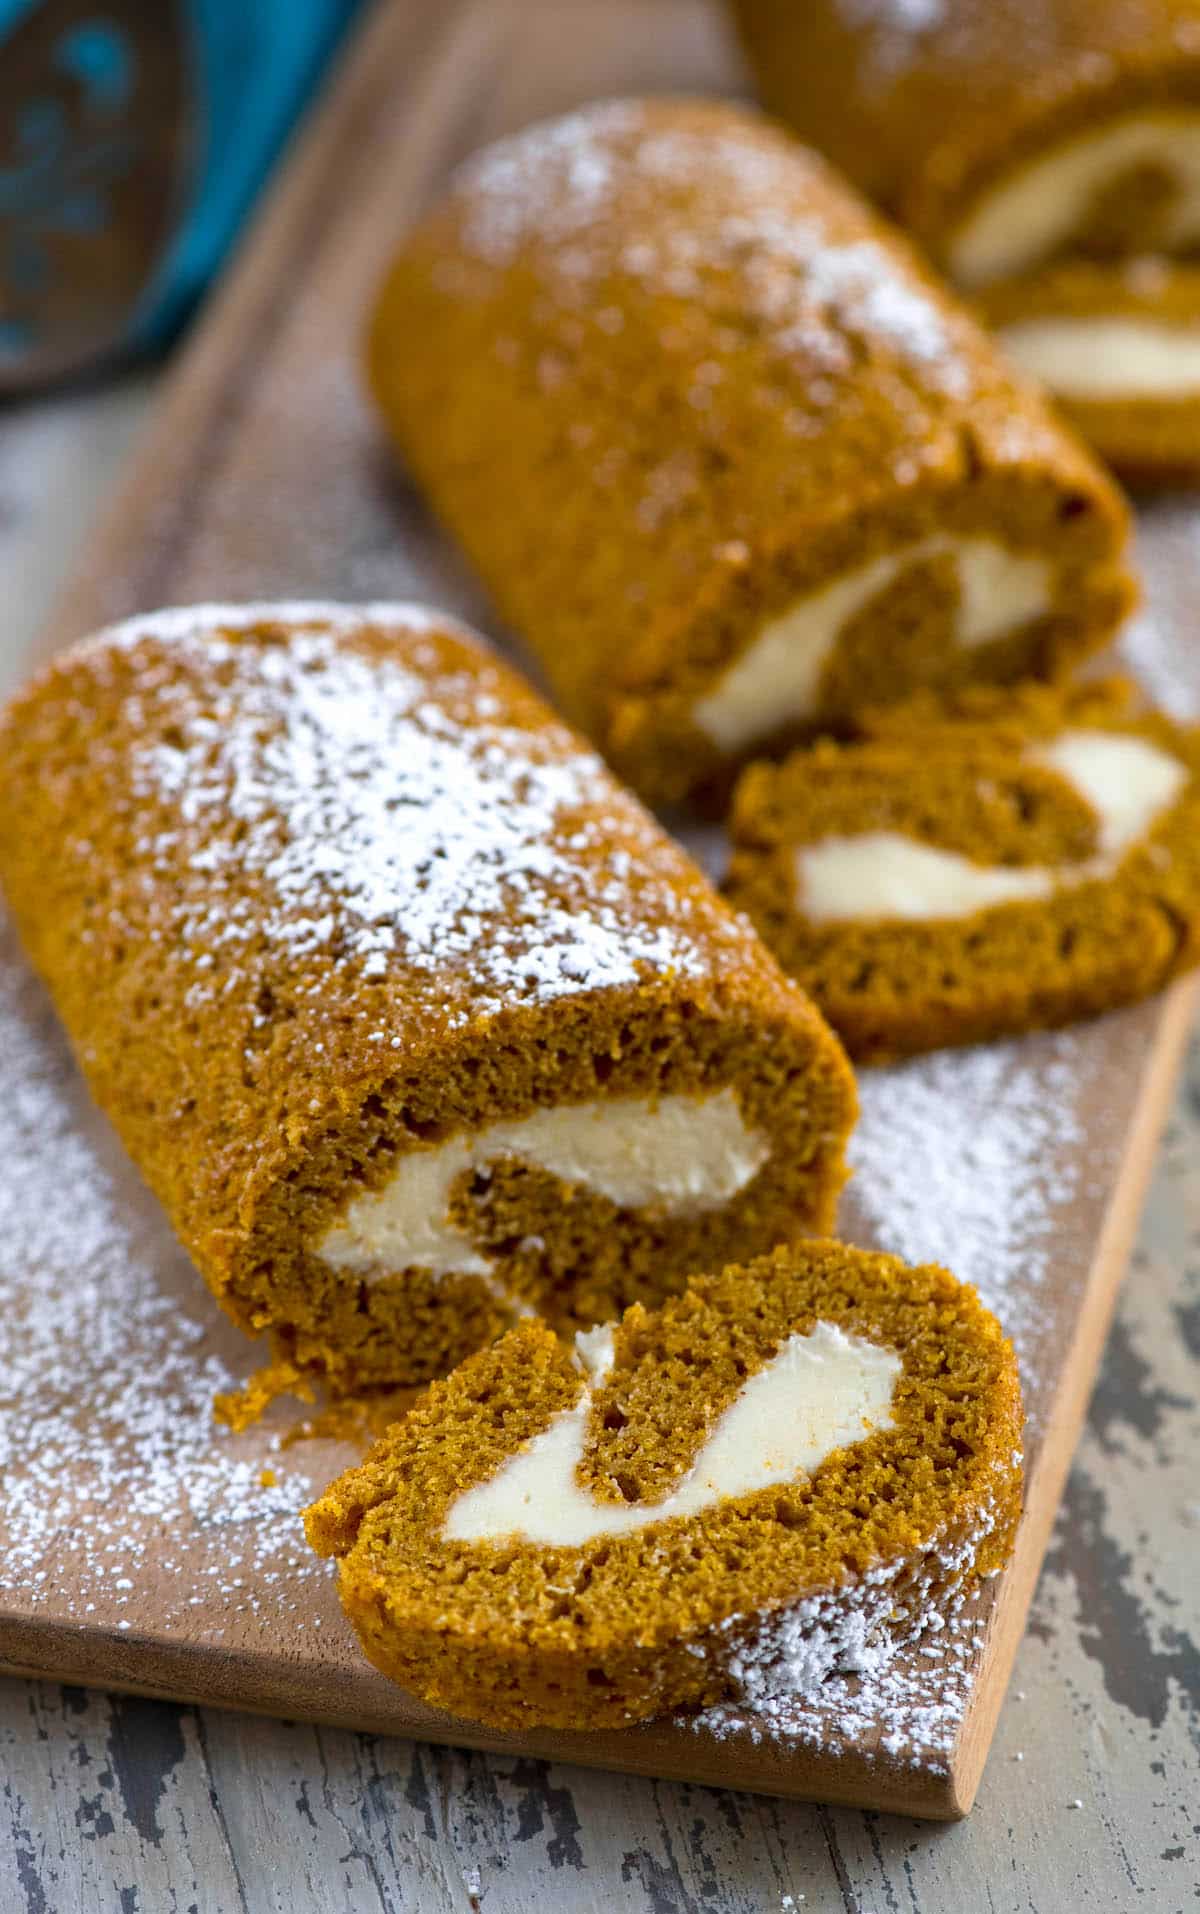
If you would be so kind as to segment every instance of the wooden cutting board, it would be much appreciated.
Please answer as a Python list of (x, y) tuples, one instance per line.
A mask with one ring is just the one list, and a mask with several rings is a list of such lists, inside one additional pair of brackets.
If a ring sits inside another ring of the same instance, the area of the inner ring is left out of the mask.
[[(251, 1374), (259, 1354), (223, 1321), (83, 1092), (41, 995), (6, 932), (0, 933), (0, 1429), (6, 1491), (0, 1519), (0, 1667), (484, 1748), (947, 1818), (967, 1812), (974, 1795), (1126, 1256), (1195, 997), (1191, 988), (1077, 1031), (869, 1074), (843, 1233), (915, 1256), (936, 1256), (976, 1282), (1016, 1338), (1026, 1377), (1028, 1502), (1015, 1560), (940, 1646), (901, 1663), (886, 1684), (837, 1683), (818, 1706), (769, 1721), (747, 1716), (660, 1722), (622, 1733), (502, 1738), (434, 1714), (369, 1670), (339, 1612), (330, 1573), (305, 1550), (297, 1512), (351, 1453), (327, 1439), (286, 1443), (304, 1411), (280, 1404), (265, 1424), (235, 1439), (214, 1429), (208, 1408), (214, 1390)], [(238, 265), (178, 365), (132, 471), (46, 637), (50, 648), (118, 615), (168, 602), (272, 596), (428, 599), (495, 629), (485, 604), (382, 447), (358, 386), (355, 356), (366, 304), (398, 233), (466, 151), (497, 134), (590, 97), (628, 90), (737, 90), (741, 75), (716, 17), (698, 0), (394, 0), (372, 14), (258, 221)], [(1188, 660), (1192, 610), (1200, 601), (1200, 514), (1165, 502), (1143, 516), (1143, 551), (1153, 599), (1129, 646), (1156, 694), (1197, 705), (1200, 662)]]

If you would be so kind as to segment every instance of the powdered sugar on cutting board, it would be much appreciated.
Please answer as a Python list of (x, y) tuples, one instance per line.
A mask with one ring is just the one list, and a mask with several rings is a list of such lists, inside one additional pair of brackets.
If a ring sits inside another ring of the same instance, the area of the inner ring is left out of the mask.
[(863, 1072), (860, 1077), (861, 1120), (850, 1146), (855, 1233), (911, 1262), (938, 1261), (975, 1286), (1016, 1343), (1027, 1391), (1038, 1369), (1047, 1321), (1045, 1288), (1051, 1256), (1060, 1255), (1062, 1210), (1079, 1194), (1083, 1137), (1080, 1121), (1081, 1065), (1079, 1043), (1068, 1033), (1015, 1043), (941, 1052), (894, 1068)]
[(690, 1718), (691, 1727), (720, 1739), (792, 1741), (835, 1752), (877, 1745), (883, 1757), (907, 1756), (933, 1772), (944, 1772), (970, 1698), (973, 1673), (983, 1642), (987, 1618), (986, 1598), (976, 1588), (964, 1595), (961, 1591), (930, 1609), (924, 1634), (904, 1650), (890, 1654), (884, 1646), (855, 1666), (825, 1672), (818, 1687), (797, 1684), (789, 1688), (773, 1669), (749, 1683), (741, 1701), (715, 1705)]
[(274, 1485), (260, 1479), (274, 1443), (262, 1433), (254, 1446), (236, 1442), (212, 1423), (211, 1396), (240, 1379), (220, 1347), (232, 1339), (79, 1083), (44, 997), (19, 957), (8, 927), (0, 922), (0, 1051), (5, 1073), (0, 1106), (0, 1479), (0, 1607), (38, 1617), (42, 1612), (118, 1632), (148, 1629), (212, 1641), (224, 1636), (221, 1608), (236, 1608), (276, 1629), (308, 1626), (316, 1599), (302, 1584), (322, 1582), (325, 1572), (304, 1546), (297, 1515), (313, 1489), (306, 1475), (280, 1461)]

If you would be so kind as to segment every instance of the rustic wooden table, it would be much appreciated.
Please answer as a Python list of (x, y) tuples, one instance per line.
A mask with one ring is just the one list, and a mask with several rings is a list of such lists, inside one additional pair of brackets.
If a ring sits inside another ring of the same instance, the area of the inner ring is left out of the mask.
[[(1200, 1046), (1179, 1096), (1120, 1311), (978, 1803), (970, 1821), (950, 1828), (420, 1746), (337, 1731), (15, 1681), (0, 1681), (0, 1914), (209, 1914), (486, 1909), (486, 1914), (627, 1909), (663, 1914), (760, 1910), (922, 1914), (1182, 1910), (1200, 1894), (1200, 1612), (1200, 1473)], [(143, 414), (153, 381), (140, 381), (7, 414), (0, 427), (0, 694), (10, 685)]]

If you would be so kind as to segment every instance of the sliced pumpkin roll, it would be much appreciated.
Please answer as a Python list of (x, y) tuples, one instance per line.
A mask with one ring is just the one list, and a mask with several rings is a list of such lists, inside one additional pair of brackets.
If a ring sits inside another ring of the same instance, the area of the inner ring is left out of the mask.
[(953, 1595), (1006, 1560), (1020, 1508), (1022, 1412), (1014, 1351), (974, 1293), (943, 1270), (819, 1241), (693, 1282), (683, 1295), (562, 1344), (543, 1324), (522, 1324), (441, 1383), (306, 1512), (308, 1538), (320, 1553), (337, 1558), (341, 1600), (373, 1664), (431, 1704), (502, 1730), (611, 1727), (744, 1693), (812, 1692), (832, 1670), (871, 1669), (942, 1622)]
[(782, 763), (748, 768), (735, 795), (727, 895), (750, 916), (788, 971), (814, 996), (857, 1059), (875, 1060), (1073, 1021), (1149, 995), (1200, 957), (1200, 730), (1137, 708), (1131, 686), (1112, 680), (1070, 690), (977, 691), (878, 717), (855, 742), (824, 742)]
[(839, 0), (731, 0), (764, 100), (912, 231), (958, 289), (974, 297), (1011, 358), (1046, 383), (1101, 454), (1124, 471), (1157, 478), (1200, 472), (1200, 271), (1200, 15), (1191, 0), (947, 0), (934, 5), (853, 5)]
[(369, 378), (384, 421), (431, 502), (543, 669), (558, 702), (637, 788), (657, 802), (724, 785), (741, 760), (927, 686), (1055, 675), (1106, 641), (1131, 604), (1126, 508), (1095, 462), (910, 249), (828, 166), (758, 115), (726, 103), (662, 99), (608, 102), (514, 136), (467, 162), (443, 200), (404, 242), (378, 298), (369, 335)]

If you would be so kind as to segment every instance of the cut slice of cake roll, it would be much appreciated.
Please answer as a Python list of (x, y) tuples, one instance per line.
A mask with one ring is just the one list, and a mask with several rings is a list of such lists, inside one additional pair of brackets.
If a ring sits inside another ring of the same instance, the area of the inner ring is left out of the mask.
[(876, 720), (859, 742), (819, 744), (781, 764), (751, 766), (737, 788), (732, 819), (734, 851), (725, 890), (824, 1010), (854, 1056), (867, 1061), (1068, 1022), (1146, 996), (1200, 957), (1200, 731), (1154, 713), (1136, 714), (1131, 686), (1112, 680), (1062, 693), (1036, 686), (1010, 692), (976, 689), (941, 707), (930, 699)]
[(339, 1557), (340, 1597), (372, 1663), (438, 1707), (500, 1729), (614, 1727), (694, 1702), (815, 1689), (832, 1669), (869, 1669), (942, 1620), (956, 1590), (1005, 1561), (1019, 1512), (1021, 1408), (1014, 1352), (973, 1291), (937, 1267), (908, 1268), (895, 1259), (824, 1241), (795, 1247), (693, 1283), (681, 1297), (579, 1336), (573, 1351), (541, 1324), (522, 1324), (437, 1386), (306, 1513), (308, 1537), (319, 1553)]
[[(1190, 0), (940, 0), (937, 6), (853, 5), (847, 0), (731, 0), (765, 101), (915, 232), (957, 286), (980, 297), (1009, 354), (1051, 385), (1098, 448), (1120, 466), (1157, 475), (1200, 468), (1196, 428), (1200, 279), (1189, 267), (1200, 254), (1200, 9)], [(1140, 292), (1132, 312), (1129, 272), (1143, 276), (1148, 260), (1171, 282), (1170, 292)], [(1059, 268), (1088, 268), (1062, 280)]]
[(1092, 460), (907, 247), (824, 163), (755, 114), (725, 103), (658, 100), (606, 103), (520, 134), (473, 159), (398, 255), (375, 308), (369, 347), (371, 387), (400, 449), (508, 618), (530, 644), (561, 704), (644, 794), (663, 801), (724, 780), (746, 754), (928, 686), (1054, 674), (1105, 640), (1131, 603), (1124, 504)]
[(830, 1225), (855, 1098), (848, 1065), (823, 1021), (683, 853), (516, 675), (445, 618), (406, 606), (266, 605), (185, 609), (139, 618), (67, 652), (12, 705), (0, 730), (0, 876), (28, 953), (48, 985), (89, 1084), (220, 1300), (247, 1330), (273, 1329), (282, 1354), (346, 1387), (414, 1382), (442, 1371), (534, 1306), (555, 1320), (587, 1323), (678, 1284), (695, 1267)]
[(1190, 482), (1200, 471), (1200, 266), (1143, 258), (1117, 273), (1097, 263), (1070, 263), (990, 289), (981, 299), (981, 310), (1011, 358), (1053, 390), (1062, 410), (1105, 458), (1129, 478), (1159, 484), (1174, 478)]

